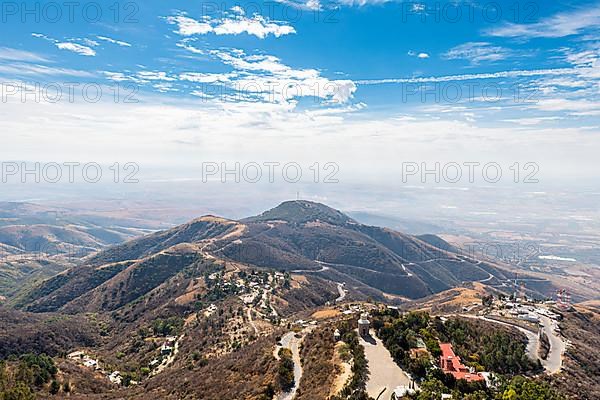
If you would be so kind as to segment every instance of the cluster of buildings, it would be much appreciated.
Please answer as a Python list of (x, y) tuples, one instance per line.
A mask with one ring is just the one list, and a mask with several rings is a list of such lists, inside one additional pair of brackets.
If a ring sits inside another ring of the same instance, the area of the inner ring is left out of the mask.
[[(517, 319), (538, 324), (540, 324), (540, 317), (543, 316), (547, 317), (553, 321), (554, 330), (558, 332), (559, 331), (558, 322), (561, 317), (549, 309), (539, 304), (533, 304), (517, 302), (505, 301), (501, 303), (501, 310), (507, 310), (506, 313), (510, 316)], [(501, 311), (502, 314), (505, 311)]]
[(80, 351), (75, 351), (67, 355), (67, 358), (75, 361), (88, 368), (91, 368), (95, 370), (100, 370), (100, 367), (98, 361), (85, 353), (86, 352)]
[(121, 371), (113, 371), (112, 373), (108, 375), (108, 379), (113, 383), (117, 385), (121, 385), (123, 380), (121, 375), (120, 372)]
[(216, 287), (223, 291), (224, 293), (237, 294), (244, 304), (248, 306), (255, 306), (263, 311), (264, 314), (274, 318), (278, 317), (276, 310), (270, 305), (270, 297), (275, 293), (277, 288), (284, 286), (290, 277), (283, 273), (274, 271), (266, 272), (258, 272), (254, 271), (236, 276), (228, 279), (223, 279), (221, 273), (214, 273), (208, 276), (208, 280), (211, 281), (211, 286)]
[[(109, 373), (103, 370), (100, 366), (98, 361), (82, 351), (75, 351), (67, 355), (67, 358), (95, 371), (97, 371), (105, 375), (109, 380), (111, 382), (117, 385), (121, 385), (123, 381), (123, 378), (120, 371), (114, 371)], [(134, 381), (130, 381), (129, 384), (134, 385), (139, 382)]]
[(174, 348), (177, 341), (177, 337), (173, 336), (167, 336), (164, 343), (162, 344), (161, 349), (161, 355), (166, 356), (167, 356), (173, 353)]
[(308, 321), (302, 319), (298, 319), (300, 320), (294, 321), (294, 325), (304, 328), (307, 328), (317, 326), (318, 322), (316, 320)]
[(476, 372), (473, 368), (466, 367), (461, 361), (460, 357), (455, 354), (452, 347), (452, 344), (448, 343), (440, 343), (440, 348), (442, 353), (440, 357), (440, 367), (444, 373), (451, 374), (458, 380), (462, 379), (468, 382), (473, 382), (484, 381), (486, 377), (481, 373)]
[(217, 306), (213, 304), (211, 304), (205, 311), (204, 309), (204, 314), (206, 317), (210, 317), (213, 314), (218, 310)]

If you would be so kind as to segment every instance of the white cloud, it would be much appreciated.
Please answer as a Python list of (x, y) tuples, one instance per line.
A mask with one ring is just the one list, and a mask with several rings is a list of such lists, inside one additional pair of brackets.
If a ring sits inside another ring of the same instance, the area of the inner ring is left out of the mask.
[(111, 37), (101, 36), (96, 36), (97, 39), (101, 40), (114, 44), (124, 47), (131, 47), (131, 44), (126, 42), (110, 38)]
[[(50, 63), (50, 60), (35, 53), (6, 47), (0, 47), (0, 73), (11, 77), (34, 76), (66, 76), (83, 78), (96, 76), (91, 72), (53, 66), (47, 66), (42, 63)], [(52, 41), (52, 40), (40, 34), (33, 34), (33, 36)]]
[(180, 47), (195, 54), (201, 54), (203, 55), (207, 53), (203, 50), (199, 49), (187, 43), (188, 39), (184, 39), (183, 41), (176, 44), (176, 46)]
[(493, 45), (487, 42), (467, 42), (451, 49), (447, 52), (443, 54), (443, 58), (451, 60), (462, 59), (466, 60), (475, 65), (485, 62), (492, 62), (502, 60), (508, 58), (512, 53), (510, 50), (502, 47)]
[(425, 11), (426, 10), (426, 6), (425, 4), (417, 3), (413, 3), (411, 8), (412, 12), (417, 13), (421, 13)]
[(167, 17), (167, 21), (171, 24), (177, 25), (177, 33), (183, 36), (202, 35), (210, 33), (218, 35), (239, 35), (245, 33), (263, 39), (270, 35), (277, 37), (296, 33), (295, 29), (291, 26), (282, 22), (275, 22), (257, 14), (251, 17), (247, 17), (239, 7), (234, 7), (231, 12), (223, 18), (217, 19), (206, 16), (201, 20), (196, 20), (182, 14), (175, 16), (171, 16)]
[(232, 66), (236, 69), (243, 70), (260, 71), (264, 71), (275, 74), (279, 73), (283, 73), (290, 70), (290, 67), (283, 65), (277, 57), (269, 55), (256, 55), (248, 56), (241, 50), (234, 49), (234, 50), (228, 52), (224, 51), (211, 51), (211, 53), (227, 64)]
[(122, 82), (126, 81), (133, 80), (131, 76), (128, 76), (121, 72), (106, 71), (102, 71), (102, 72), (107, 78), (108, 79), (115, 82)]
[(66, 50), (85, 56), (95, 56), (96, 52), (92, 48), (75, 43), (69, 42), (55, 42), (56, 47), (62, 50)]
[[(163, 71), (142, 71), (132, 74), (105, 70), (104, 75), (109, 79), (117, 82), (130, 81), (142, 84), (158, 82), (170, 82), (174, 88), (178, 82), (183, 84), (187, 92), (197, 96), (214, 97), (217, 92), (221, 101), (289, 104), (294, 108), (299, 98), (313, 98), (318, 106), (348, 103), (356, 91), (356, 84), (350, 80), (332, 80), (322, 76), (320, 71), (311, 68), (301, 69), (290, 67), (274, 56), (257, 54), (249, 55), (238, 49), (228, 50), (207, 50), (205, 54), (232, 68), (231, 71), (221, 72), (188, 71), (170, 74)], [(227, 90), (218, 90), (213, 87), (209, 89), (200, 85), (219, 86)], [(195, 87), (185, 83), (200, 84)]]
[(275, 0), (278, 2), (287, 6), (290, 6), (297, 9), (304, 10), (309, 10), (314, 11), (322, 9), (321, 0)]
[(550, 99), (541, 99), (535, 104), (535, 108), (545, 111), (550, 111), (554, 112), (561, 111), (572, 111), (576, 112), (595, 111), (600, 111), (600, 105), (596, 102), (584, 99), (548, 98)]
[(218, 35), (237, 35), (245, 33), (258, 37), (262, 39), (271, 34), (276, 37), (295, 33), (295, 29), (288, 25), (281, 25), (273, 22), (269, 22), (261, 16), (256, 15), (252, 18), (239, 17), (234, 19), (224, 19), (214, 26), (214, 33)]
[(310, 9), (311, 10), (319, 10), (321, 9), (321, 5), (319, 0), (308, 0), (305, 4), (306, 8)]
[(579, 66), (593, 66), (596, 61), (599, 57), (599, 50), (585, 50), (578, 52), (572, 52), (567, 55), (567, 61), (574, 65)]
[(160, 83), (156, 83), (152, 86), (159, 92), (162, 93), (172, 92), (176, 92), (179, 90), (176, 88), (174, 88), (172, 84), (163, 82), (158, 82)]
[(434, 76), (428, 77), (404, 78), (372, 79), (370, 80), (360, 80), (356, 81), (357, 84), (362, 85), (388, 84), (397, 83), (430, 83), (441, 82), (462, 81), (484, 79), (511, 78), (541, 76), (556, 76), (578, 74), (591, 69), (585, 68), (558, 68), (556, 69), (522, 70), (501, 71), (492, 73), (465, 74), (457, 75)]
[[(140, 163), (142, 172), (151, 166), (171, 166), (175, 163), (186, 167), (184, 176), (194, 176), (191, 166), (207, 160), (220, 161), (293, 161), (312, 166), (315, 160), (329, 160), (339, 165), (343, 183), (355, 183), (358, 175), (369, 181), (393, 179), (400, 175), (398, 159), (428, 162), (497, 161), (504, 167), (512, 164), (515, 159), (534, 160), (542, 165), (546, 180), (551, 171), (584, 172), (591, 175), (600, 168), (597, 153), (598, 136), (582, 129), (532, 125), (521, 128), (492, 128), (485, 124), (470, 123), (448, 115), (436, 120), (424, 115), (413, 117), (372, 115), (367, 118), (348, 118), (343, 109), (308, 112), (293, 109), (290, 104), (238, 103), (192, 101), (176, 96), (161, 95), (149, 98), (141, 96), (136, 104), (116, 104), (109, 97), (91, 107), (79, 101), (56, 104), (21, 103), (18, 97), (0, 108), (0, 116), (9, 132), (19, 132), (0, 149), (0, 155), (7, 159), (97, 162), (133, 161)], [(48, 136), (48, 129), (56, 133)]]
[(167, 17), (167, 21), (171, 24), (176, 24), (178, 27), (177, 33), (184, 36), (199, 35), (206, 34), (213, 31), (211, 24), (204, 22), (199, 21), (182, 15), (174, 16)]
[(152, 81), (156, 80), (167, 81), (175, 81), (176, 79), (167, 75), (167, 73), (162, 71), (141, 71), (137, 73), (137, 75), (141, 80), (148, 80)]
[(406, 54), (412, 57), (416, 57), (420, 59), (426, 59), (430, 57), (430, 56), (428, 53), (424, 52), (418, 52), (418, 53), (412, 50), (409, 50)]
[(322, 76), (317, 69), (295, 69), (282, 63), (278, 58), (271, 55), (247, 55), (242, 51), (237, 49), (228, 52), (222, 51), (212, 51), (211, 53), (225, 63), (240, 71), (239, 75), (234, 81), (236, 87), (247, 93), (253, 93), (263, 96), (263, 100), (270, 102), (289, 102), (298, 97), (312, 97), (316, 99), (324, 99), (336, 103), (347, 103), (352, 97), (357, 88), (352, 80), (330, 80)]
[(524, 126), (537, 126), (544, 123), (548, 122), (552, 122), (561, 120), (563, 118), (555, 116), (556, 117), (533, 117), (529, 118), (507, 119), (503, 121), (509, 122)]
[(24, 75), (29, 76), (66, 76), (82, 78), (88, 78), (96, 76), (92, 72), (56, 67), (50, 67), (42, 65), (22, 63), (4, 63), (0, 65), (0, 73), (9, 74), (13, 76), (20, 76)]
[(47, 59), (35, 53), (30, 52), (11, 48), (4, 47), (0, 47), (0, 60), (20, 61), (31, 62), (47, 62)]
[(231, 9), (231, 11), (239, 15), (245, 15), (245, 13), (244, 9), (240, 6), (233, 6)]
[(54, 40), (45, 35), (38, 33), (33, 33), (31, 34), (33, 37), (45, 39), (50, 41), (54, 41)]
[(99, 46), (99, 43), (96, 41), (89, 39), (86, 38), (82, 39), (83, 44), (84, 42), (87, 46), (94, 47)]
[(489, 29), (485, 33), (492, 36), (503, 37), (509, 37), (522, 39), (537, 38), (557, 38), (585, 33), (588, 28), (596, 29), (600, 24), (600, 5), (597, 4), (586, 8), (582, 7), (576, 11), (559, 13), (535, 23), (527, 24), (506, 23), (500, 26)]
[(390, 2), (392, 0), (339, 0), (339, 3), (343, 5), (349, 6), (353, 6), (362, 7), (366, 5), (378, 5)]
[(219, 83), (230, 82), (232, 78), (236, 77), (238, 74), (228, 73), (206, 73), (190, 72), (179, 74), (179, 79), (182, 80), (199, 83)]
[(66, 50), (85, 56), (95, 56), (96, 54), (95, 50), (90, 47), (91, 43), (95, 43), (96, 46), (99, 43), (86, 39), (78, 39), (86, 43), (88, 43), (88, 47), (83, 45), (69, 41), (62, 42), (55, 39), (49, 37), (43, 34), (35, 33), (31, 33), (32, 36), (46, 40), (54, 44), (58, 48), (62, 50)]

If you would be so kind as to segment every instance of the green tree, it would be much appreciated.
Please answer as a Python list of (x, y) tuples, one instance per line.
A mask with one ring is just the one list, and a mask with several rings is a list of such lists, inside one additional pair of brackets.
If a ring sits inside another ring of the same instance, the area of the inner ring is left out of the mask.
[(422, 383), (421, 387), (421, 391), (416, 399), (421, 400), (426, 400), (437, 399), (441, 398), (441, 395), (447, 391), (446, 386), (439, 380), (435, 378), (426, 380)]
[(280, 386), (283, 391), (289, 391), (294, 385), (294, 362), (292, 358), (292, 354), (290, 350), (285, 348), (281, 348), (279, 352), (280, 361), (278, 371), (278, 378)]
[(28, 385), (23, 382), (18, 381), (14, 386), (4, 391), (0, 395), (0, 400), (34, 400), (35, 396), (32, 392)]
[(516, 392), (513, 388), (511, 388), (509, 389), (504, 391), (504, 392), (502, 395), (502, 400), (518, 400), (518, 396)]
[(56, 379), (52, 380), (50, 387), (50, 393), (54, 395), (58, 393), (60, 390), (60, 385)]

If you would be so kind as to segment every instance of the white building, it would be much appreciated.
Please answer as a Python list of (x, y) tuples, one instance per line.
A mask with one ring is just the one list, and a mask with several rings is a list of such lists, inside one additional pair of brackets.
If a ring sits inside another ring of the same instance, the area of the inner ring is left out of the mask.
[(122, 378), (119, 371), (113, 371), (108, 377), (111, 382), (118, 385), (121, 385), (122, 381)]
[(368, 319), (368, 313), (362, 313), (360, 318), (358, 321), (358, 329), (359, 335), (363, 337), (369, 337), (370, 322)]

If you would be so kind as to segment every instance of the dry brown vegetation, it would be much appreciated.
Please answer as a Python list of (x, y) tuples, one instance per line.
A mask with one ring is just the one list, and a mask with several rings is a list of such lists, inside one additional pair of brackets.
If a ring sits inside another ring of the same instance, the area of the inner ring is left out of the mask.
[[(80, 395), (90, 395), (96, 393), (105, 393), (117, 390), (117, 386), (111, 383), (106, 377), (99, 373), (91, 373), (89, 368), (77, 364), (69, 360), (59, 360), (56, 365), (59, 369), (58, 380), (64, 383), (68, 382), (73, 393)], [(43, 392), (36, 393), (38, 399), (56, 399), (66, 395), (62, 392), (57, 395), (53, 395)]]
[(332, 326), (319, 327), (314, 331), (306, 336), (303, 342), (301, 352), (301, 356), (303, 368), (303, 374), (300, 384), (296, 400), (308, 400), (323, 399), (327, 398), (331, 389), (337, 373), (337, 368), (333, 361), (334, 357), (335, 343), (333, 335), (334, 329)]
[(305, 277), (305, 282), (299, 284), (297, 288), (292, 287), (291, 289), (285, 292), (283, 296), (273, 296), (274, 305), (279, 312), (284, 315), (290, 315), (302, 311), (311, 309), (322, 305), (329, 301), (333, 301), (337, 296), (337, 289), (335, 284), (313, 276)]
[(56, 314), (31, 314), (0, 307), (0, 360), (10, 355), (17, 355), (29, 352), (37, 354), (44, 353), (53, 356), (64, 354), (74, 347), (79, 346), (91, 346), (97, 344), (100, 340), (97, 323), (91, 318), (84, 316), (68, 316)]
[(176, 400), (191, 399), (214, 400), (232, 399), (241, 400), (271, 400), (276, 390), (276, 383), (277, 363), (272, 354), (273, 336), (259, 340), (251, 345), (222, 357), (204, 361), (196, 365), (180, 366), (169, 368), (162, 373), (143, 382), (138, 386), (134, 386), (127, 389), (117, 389), (114, 385), (112, 390), (94, 394), (87, 390), (93, 386), (99, 384), (88, 381), (79, 381), (75, 379), (74, 391), (69, 398), (73, 400), (115, 400), (119, 399), (138, 400), (158, 399), (165, 400)]
[(563, 392), (569, 395), (574, 399), (589, 400), (600, 399), (600, 314), (593, 309), (580, 307), (577, 312), (565, 313), (563, 322), (561, 324), (563, 335), (574, 344), (566, 352), (563, 372), (550, 378), (551, 383)]
[(332, 308), (327, 308), (325, 309), (319, 310), (313, 313), (311, 317), (313, 319), (320, 320), (333, 318), (341, 315), (341, 313), (338, 309)]
[(464, 307), (476, 304), (481, 304), (482, 298), (488, 294), (492, 289), (480, 283), (473, 283), (470, 288), (466, 287), (455, 288), (438, 293), (423, 299), (415, 303), (416, 307), (410, 307), (423, 311), (427, 311), (434, 314), (449, 313), (459, 311)]
[(131, 399), (198, 399), (215, 400), (230, 399), (261, 400), (274, 390), (277, 365), (272, 353), (274, 341), (273, 337), (263, 338), (252, 344), (220, 358), (212, 359), (200, 365), (168, 370), (161, 374), (149, 380), (141, 387), (132, 390)]

